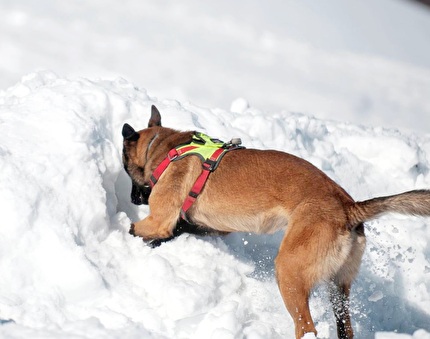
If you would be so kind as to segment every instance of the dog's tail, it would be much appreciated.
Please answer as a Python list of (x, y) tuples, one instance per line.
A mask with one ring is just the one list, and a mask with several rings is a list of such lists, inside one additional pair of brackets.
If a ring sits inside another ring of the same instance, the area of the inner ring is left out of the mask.
[(353, 227), (363, 222), (370, 220), (379, 216), (382, 214), (391, 212), (408, 215), (425, 216), (430, 216), (430, 190), (415, 190), (395, 195), (383, 197), (379, 197), (364, 201), (357, 202), (349, 207), (348, 213), (350, 221), (350, 225)]

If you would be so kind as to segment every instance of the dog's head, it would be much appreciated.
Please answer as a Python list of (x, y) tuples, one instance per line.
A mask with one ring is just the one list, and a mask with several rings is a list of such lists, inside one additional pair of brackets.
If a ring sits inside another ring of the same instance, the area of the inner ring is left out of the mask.
[(149, 175), (152, 173), (146, 173), (147, 171), (146, 166), (148, 161), (150, 148), (152, 143), (157, 135), (157, 128), (161, 126), (161, 115), (155, 106), (152, 106), (150, 119), (148, 123), (148, 128), (141, 131), (137, 132), (128, 124), (124, 124), (122, 131), (123, 138), (123, 155), (122, 157), (125, 170), (130, 177), (132, 181), (131, 202), (137, 205), (147, 204), (151, 190), (149, 183)]

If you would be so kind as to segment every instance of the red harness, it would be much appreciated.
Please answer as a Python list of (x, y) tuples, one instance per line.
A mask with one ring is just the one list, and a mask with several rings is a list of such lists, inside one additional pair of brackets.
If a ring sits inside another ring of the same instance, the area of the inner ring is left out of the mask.
[[(203, 162), (202, 167), (202, 171), (201, 173), (195, 182), (192, 188), (184, 202), (181, 209), (180, 215), (182, 219), (187, 220), (186, 213), (196, 200), (198, 196), (202, 191), (209, 176), (217, 167), (224, 154), (229, 151), (244, 148), (244, 147), (235, 144), (231, 144), (227, 147), (217, 148), (210, 157)], [(175, 148), (170, 150), (166, 158), (159, 164), (150, 177), (150, 185), (152, 189), (163, 173), (172, 161), (179, 160), (178, 157), (187, 152), (198, 147), (195, 146), (190, 146), (179, 149), (179, 150)]]

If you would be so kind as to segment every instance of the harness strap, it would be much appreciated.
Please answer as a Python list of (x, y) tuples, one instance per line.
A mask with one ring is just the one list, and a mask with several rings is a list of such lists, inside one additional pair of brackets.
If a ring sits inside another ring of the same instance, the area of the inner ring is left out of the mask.
[[(215, 170), (219, 162), (224, 154), (229, 151), (243, 148), (239, 143), (235, 144), (228, 144), (229, 147), (218, 147), (202, 164), (202, 171), (201, 173), (195, 182), (187, 197), (182, 205), (180, 215), (182, 219), (187, 220), (186, 213), (196, 200), (198, 196), (202, 191), (211, 172)], [(159, 164), (150, 177), (150, 185), (152, 189), (163, 173), (172, 161), (178, 160), (179, 157), (199, 147), (195, 145), (188, 145), (175, 148), (170, 150), (166, 158)]]
[(210, 174), (214, 169), (215, 164), (216, 164), (219, 157), (224, 153), (225, 149), (219, 148), (214, 152), (210, 158), (205, 161), (202, 165), (203, 169), (202, 172), (194, 184), (182, 206), (181, 211), (181, 218), (187, 221), (186, 213), (196, 200), (199, 194), (201, 193)]
[(152, 174), (150, 178), (150, 185), (152, 189), (155, 184), (156, 184), (163, 172), (167, 169), (168, 165), (178, 157), (184, 153), (194, 149), (198, 147), (195, 146), (188, 146), (178, 150), (175, 148), (170, 150), (167, 156), (157, 167)]

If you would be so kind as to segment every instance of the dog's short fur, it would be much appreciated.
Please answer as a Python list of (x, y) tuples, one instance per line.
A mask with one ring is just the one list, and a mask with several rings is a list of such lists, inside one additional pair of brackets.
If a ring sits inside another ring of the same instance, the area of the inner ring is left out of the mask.
[[(366, 243), (363, 222), (386, 212), (393, 212), (426, 216), (430, 216), (430, 190), (416, 190), (397, 195), (356, 202), (344, 190), (321, 171), (308, 162), (291, 154), (270, 150), (242, 149), (227, 153), (216, 171), (211, 174), (202, 193), (187, 214), (187, 218), (196, 226), (223, 232), (236, 232), (270, 233), (282, 229), (286, 229), (275, 263), (277, 280), (285, 304), (295, 323), (296, 338), (300, 338), (307, 332), (317, 333), (307, 304), (311, 289), (321, 280), (329, 283), (331, 300), (336, 319), (339, 338), (353, 338), (349, 310), (349, 295), (352, 282), (358, 271)], [(123, 157), (124, 165), (133, 182), (132, 200), (138, 203), (149, 202), (150, 216), (131, 225), (131, 233), (147, 240), (172, 238), (179, 218), (181, 206), (202, 168), (200, 160), (193, 155), (171, 163), (150, 193), (147, 187), (151, 174), (172, 148), (190, 141), (194, 132), (181, 132), (161, 126), (161, 117), (154, 105), (147, 128), (137, 132), (126, 123), (123, 129), (124, 142)]]

